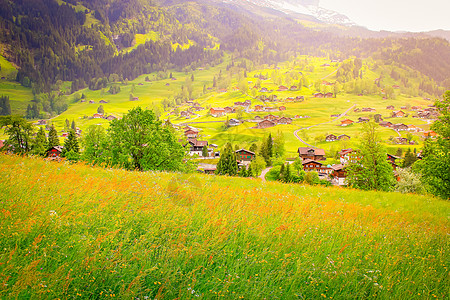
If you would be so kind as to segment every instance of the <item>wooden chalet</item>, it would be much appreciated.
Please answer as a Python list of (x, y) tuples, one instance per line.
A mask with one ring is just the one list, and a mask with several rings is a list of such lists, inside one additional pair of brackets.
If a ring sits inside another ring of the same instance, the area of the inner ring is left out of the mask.
[(264, 108), (263, 105), (255, 105), (254, 110), (254, 111), (261, 112), (265, 109)]
[(226, 113), (224, 108), (211, 108), (210, 110), (210, 114), (215, 117), (217, 117), (224, 116)]
[(298, 87), (296, 86), (291, 86), (290, 89), (292, 91), (294, 91), (298, 89)]
[(93, 116), (94, 119), (99, 119), (103, 118), (103, 115), (98, 113), (95, 113)]
[(118, 118), (112, 115), (108, 115), (110, 116), (106, 117), (107, 120), (110, 121), (117, 119)]
[(190, 155), (195, 155), (195, 154), (201, 157), (203, 153), (203, 148), (204, 146), (208, 146), (208, 142), (206, 141), (199, 141), (196, 139), (188, 139), (188, 143), (190, 146)]
[(322, 93), (316, 93), (312, 96), (314, 96), (314, 98), (324, 98), (324, 94)]
[(279, 109), (279, 111), (285, 111), (286, 109), (286, 107), (284, 106), (280, 106)]
[(139, 101), (139, 97), (132, 97), (131, 101)]
[(392, 127), (393, 125), (391, 122), (387, 121), (383, 121), (379, 122), (379, 125), (383, 127)]
[(358, 119), (358, 123), (362, 123), (369, 122), (370, 120), (370, 118), (368, 117), (359, 117)]
[(402, 123), (398, 123), (400, 124), (395, 124), (391, 127), (395, 130), (398, 131), (403, 131), (408, 130), (408, 126)]
[(326, 136), (325, 141), (328, 142), (332, 142), (337, 140), (337, 139), (336, 135), (332, 134), (330, 134)]
[(332, 98), (333, 97), (333, 93), (329, 92), (322, 95), (324, 96), (322, 97), (327, 98)]
[(276, 123), (284, 125), (292, 124), (292, 119), (287, 117), (282, 117), (276, 121), (278, 122)]
[(396, 108), (392, 105), (390, 105), (385, 108), (389, 110), (393, 110)]
[(259, 122), (256, 128), (261, 129), (273, 127), (277, 125), (275, 122), (268, 120), (264, 120), (260, 122)]
[(98, 102), (104, 104), (108, 103), (108, 102), (102, 99), (103, 100), (101, 100)]
[(339, 164), (331, 166), (332, 171), (333, 170), (331, 174), (337, 184), (338, 185), (340, 186), (345, 185), (345, 180), (347, 176), (346, 168), (347, 167), (341, 164)]
[(387, 154), (387, 158), (388, 162), (392, 165), (393, 169), (396, 170), (398, 166), (396, 163), (396, 159), (399, 159), (399, 157), (389, 154)]
[(49, 148), (47, 151), (47, 157), (52, 158), (59, 158), (61, 155), (63, 150), (63, 146), (56, 146)]
[(437, 133), (431, 130), (430, 131), (426, 131), (423, 133), (423, 137), (426, 138), (432, 138), (437, 136)]
[(350, 125), (354, 123), (355, 122), (349, 119), (344, 119), (346, 120), (342, 120), (340, 126), (344, 126), (343, 127)]
[(255, 153), (245, 149), (241, 149), (236, 151), (235, 150), (237, 160), (241, 162), (251, 162), (256, 156), (256, 154)]
[(91, 100), (90, 99), (89, 104), (95, 104), (95, 101), (93, 100)]
[(392, 113), (392, 117), (398, 118), (399, 117), (405, 117), (406, 115), (406, 113), (400, 110), (401, 111), (393, 111)]
[(37, 125), (46, 125), (47, 124), (47, 120), (38, 120)]
[(263, 93), (267, 93), (268, 91), (268, 89), (264, 87), (260, 89), (259, 92)]
[(290, 89), (288, 87), (284, 86), (279, 86), (277, 91), (287, 91)]
[(184, 131), (184, 135), (189, 139), (193, 139), (198, 137), (198, 131), (196, 131), (191, 129)]
[(265, 121), (266, 120), (275, 121), (279, 118), (278, 117), (270, 114), (271, 115), (268, 115), (264, 116)]
[(375, 112), (376, 110), (376, 109), (368, 107), (369, 108), (362, 108), (362, 112)]
[(319, 173), (319, 175), (327, 175), (331, 174), (333, 170), (320, 162), (316, 160), (308, 159), (306, 159), (302, 161), (303, 169), (308, 172), (310, 171), (314, 171)]
[(336, 138), (339, 140), (349, 140), (350, 138), (351, 137), (345, 134), (341, 134), (343, 135), (340, 135)]
[(322, 160), (326, 160), (325, 153), (326, 152), (322, 149), (306, 147), (299, 147), (298, 150), (299, 157), (304, 160), (307, 159), (319, 161)]
[(275, 107), (265, 107), (265, 109), (264, 110), (268, 112), (275, 112), (279, 110)]
[(237, 126), (241, 124), (241, 121), (238, 120), (233, 118), (232, 120), (231, 118), (228, 122), (229, 126)]
[(346, 164), (350, 162), (356, 163), (360, 158), (358, 150), (354, 150), (351, 148), (347, 148), (349, 149), (344, 149), (339, 152), (340, 160), (341, 164), (345, 165)]
[(235, 112), (235, 109), (231, 107), (225, 107), (224, 110), (226, 114), (233, 113)]

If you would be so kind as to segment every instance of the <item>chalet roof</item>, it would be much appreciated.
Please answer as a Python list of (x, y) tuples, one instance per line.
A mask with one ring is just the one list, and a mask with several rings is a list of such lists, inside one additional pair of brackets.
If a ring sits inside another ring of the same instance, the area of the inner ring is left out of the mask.
[(331, 168), (336, 171), (338, 171), (346, 168), (345, 166), (341, 164), (336, 164), (338, 165), (332, 165)]
[(56, 151), (62, 152), (62, 151), (64, 147), (62, 146), (54, 146), (50, 148), (47, 150), (47, 152), (53, 149), (58, 150)]
[(245, 149), (241, 149), (234, 151), (237, 153), (241, 152), (245, 152), (249, 153), (253, 155), (257, 155), (253, 152)]
[(325, 152), (324, 149), (313, 148), (307, 147), (299, 147), (298, 149), (298, 153), (301, 155), (307, 155), (312, 150), (314, 151), (314, 155), (321, 155), (325, 156)]
[(323, 164), (315, 160), (310, 159), (306, 159), (304, 160), (303, 160), (302, 164), (304, 165), (310, 163), (314, 163), (318, 164), (323, 165)]
[(188, 139), (188, 142), (194, 146), (199, 147), (207, 146), (208, 144), (208, 142), (206, 141), (198, 141), (197, 139), (193, 139), (192, 138)]
[(211, 110), (218, 111), (225, 111), (225, 109), (223, 108), (211, 108)]
[(339, 152), (339, 156), (340, 155), (342, 156), (350, 153), (353, 152), (353, 149), (351, 148), (347, 149), (344, 149)]

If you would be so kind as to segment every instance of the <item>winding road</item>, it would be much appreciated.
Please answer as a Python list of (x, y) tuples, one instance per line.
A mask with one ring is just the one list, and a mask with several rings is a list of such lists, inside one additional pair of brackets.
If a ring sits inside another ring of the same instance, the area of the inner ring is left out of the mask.
[(310, 144), (309, 144), (300, 138), (298, 134), (301, 130), (310, 129), (310, 128), (326, 124), (331, 123), (340, 119), (345, 116), (348, 112), (356, 106), (356, 104), (355, 104), (352, 106), (343, 113), (339, 115), (340, 116), (330, 121), (313, 125), (312, 125), (308, 127), (304, 127), (299, 129), (294, 132), (294, 136), (301, 142), (307, 145), (308, 146), (315, 148), (316, 147)]

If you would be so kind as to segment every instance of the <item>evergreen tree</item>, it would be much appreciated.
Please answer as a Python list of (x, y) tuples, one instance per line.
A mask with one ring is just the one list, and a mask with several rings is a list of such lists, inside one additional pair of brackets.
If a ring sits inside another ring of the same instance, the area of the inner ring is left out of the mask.
[(204, 157), (208, 157), (208, 149), (206, 145), (204, 145), (202, 149), (202, 156)]
[(282, 164), (280, 170), (279, 180), (283, 182), (285, 182), (285, 166), (286, 165)]
[(47, 149), (51, 148), (55, 146), (59, 146), (59, 140), (56, 129), (55, 129), (54, 125), (52, 125), (49, 132), (48, 136), (48, 140)]
[(97, 110), (98, 115), (99, 114), (102, 114), (103, 116), (104, 112), (104, 109), (102, 105), (100, 105)]
[(46, 152), (48, 143), (46, 136), (45, 131), (43, 127), (40, 127), (40, 128), (35, 139), (33, 146), (33, 153), (37, 155), (40, 155), (44, 156)]
[(290, 165), (288, 162), (285, 169), (285, 177), (284, 175), (285, 182), (289, 183), (290, 182), (292, 181), (290, 170)]
[(254, 143), (253, 142), (249, 149), (249, 151), (256, 153), (257, 149), (257, 145)]
[(70, 131), (64, 143), (64, 147), (62, 151), (62, 157), (66, 157), (70, 160), (78, 160), (79, 156), (79, 146), (75, 131), (71, 130)]
[(267, 139), (267, 154), (271, 159), (273, 156), (273, 141), (271, 133), (269, 133), (269, 135)]
[(67, 118), (65, 121), (65, 129), (67, 132), (70, 128), (70, 122)]
[(72, 130), (76, 130), (76, 125), (74, 119), (71, 124), (71, 128)]
[(417, 156), (412, 152), (410, 148), (408, 148), (407, 153), (406, 151), (402, 166), (404, 168), (410, 167), (417, 159)]
[(228, 142), (225, 146), (224, 150), (220, 157), (219, 161), (217, 165), (216, 174), (220, 175), (224, 175), (235, 176), (237, 173), (237, 165), (235, 152), (232, 147), (233, 146), (229, 143)]
[(247, 176), (245, 177), (252, 177), (254, 176), (252, 168), (252, 165), (250, 164), (247, 170)]
[(9, 96), (0, 96), (0, 115), (5, 115), (3, 116), (10, 115), (11, 115), (11, 109)]

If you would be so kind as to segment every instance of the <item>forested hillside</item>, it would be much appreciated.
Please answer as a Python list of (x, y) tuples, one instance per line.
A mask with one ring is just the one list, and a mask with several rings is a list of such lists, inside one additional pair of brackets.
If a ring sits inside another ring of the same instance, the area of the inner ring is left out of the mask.
[[(196, 1), (104, 0), (16, 0), (0, 0), (0, 39), (2, 55), (21, 68), (16, 76), (19, 83), (33, 88), (34, 93), (49, 92), (58, 81), (72, 81), (72, 92), (87, 86), (101, 88), (100, 82), (115, 73), (119, 79), (133, 79), (142, 74), (174, 68), (181, 70), (187, 67), (191, 69), (208, 64), (213, 65), (220, 61), (224, 51), (230, 51), (237, 57), (248, 58), (256, 64), (275, 64), (299, 53), (343, 59), (353, 56), (360, 57), (373, 57), (405, 65), (428, 76), (441, 85), (449, 85), (450, 71), (450, 46), (448, 41), (436, 38), (374, 39), (350, 38), (312, 28), (306, 28), (293, 18), (281, 15), (269, 14), (264, 15), (239, 9), (235, 6), (218, 2), (200, 0)], [(437, 85), (431, 81), (421, 85)]]

